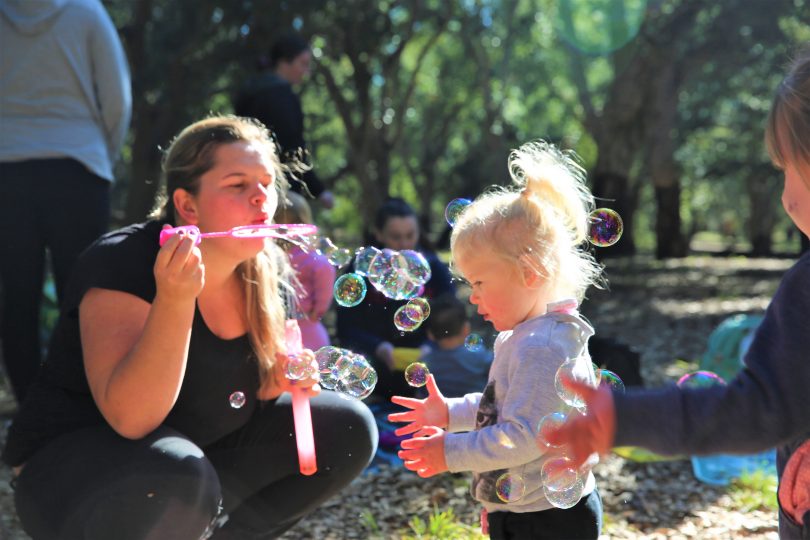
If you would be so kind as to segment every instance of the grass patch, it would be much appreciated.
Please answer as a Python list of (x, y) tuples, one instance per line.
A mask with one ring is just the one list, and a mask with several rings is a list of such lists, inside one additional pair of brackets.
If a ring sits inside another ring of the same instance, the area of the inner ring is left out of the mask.
[(441, 512), (435, 507), (427, 522), (415, 515), (409, 522), (410, 532), (402, 535), (403, 540), (434, 540), (485, 539), (489, 537), (482, 534), (478, 525), (470, 525), (459, 522), (452, 509)]
[(777, 477), (762, 470), (757, 470), (753, 472), (746, 472), (739, 478), (733, 481), (728, 492), (735, 507), (743, 511), (749, 511), (758, 509), (776, 511), (778, 507), (777, 502), (777, 488), (778, 484)]

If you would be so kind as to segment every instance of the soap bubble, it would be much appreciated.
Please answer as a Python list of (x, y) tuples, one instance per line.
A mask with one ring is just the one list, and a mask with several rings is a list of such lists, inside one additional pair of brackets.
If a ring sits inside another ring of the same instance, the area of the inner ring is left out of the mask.
[(410, 386), (417, 387), (422, 387), (427, 383), (427, 379), (430, 372), (426, 365), (420, 362), (411, 363), (405, 370), (404, 374), (406, 381)]
[(726, 385), (725, 380), (718, 375), (710, 371), (701, 370), (684, 375), (676, 382), (677, 386), (684, 388), (705, 388), (720, 385)]
[(592, 368), (592, 362), (584, 357), (576, 357), (566, 360), (558, 369), (555, 376), (555, 387), (559, 396), (567, 405), (578, 408), (584, 407), (585, 403), (582, 398), (564, 386), (562, 382), (563, 378), (576, 381), (596, 387), (596, 378)]
[(339, 277), (336, 281), (333, 289), (335, 301), (341, 306), (346, 307), (354, 307), (361, 303), (365, 298), (367, 291), (367, 287), (364, 278), (356, 273), (348, 273)]
[(338, 379), (336, 376), (336, 366), (338, 362), (343, 356), (353, 354), (349, 351), (332, 346), (324, 346), (317, 350), (315, 354), (320, 376), (320, 385), (325, 388), (333, 391), (337, 387)]
[(359, 399), (363, 399), (369, 396), (373, 391), (378, 379), (376, 372), (362, 355), (356, 354), (351, 354), (348, 365), (344, 367), (342, 377), (338, 382), (336, 389), (341, 392)]
[(409, 316), (409, 310), (412, 314), (414, 312), (408, 309), (407, 304), (399, 307), (394, 315), (394, 325), (402, 332), (410, 332), (416, 330), (421, 325), (422, 319), (420, 317), (415, 320)]
[(285, 368), (285, 375), (290, 380), (302, 380), (314, 377), (319, 373), (318, 365), (317, 361), (313, 359), (309, 359), (302, 355), (289, 355)]
[(484, 350), (484, 341), (480, 334), (472, 333), (465, 337), (464, 345), (466, 349), (472, 352), (479, 352)]
[(428, 300), (424, 298), (420, 297), (416, 297), (409, 300), (408, 304), (416, 306), (421, 310), (422, 314), (422, 320), (427, 319), (430, 314), (430, 306)]
[(588, 238), (591, 243), (598, 247), (607, 247), (613, 245), (620, 239), (623, 232), (623, 222), (618, 213), (611, 209), (605, 208), (600, 208), (591, 212), (589, 216), (589, 233)]
[(240, 391), (236, 391), (229, 395), (229, 402), (232, 408), (239, 409), (243, 407), (246, 402), (246, 398), (244, 393)]
[(620, 49), (638, 35), (643, 22), (647, 6), (647, 0), (626, 0), (616, 1), (594, 0), (579, 0), (575, 1), (562, 1), (551, 4), (550, 14), (553, 27), (559, 36), (572, 47), (583, 53), (591, 55), (604, 55)]
[(553, 445), (547, 440), (546, 435), (552, 430), (561, 426), (566, 422), (567, 418), (566, 414), (559, 412), (553, 412), (543, 417), (538, 424), (537, 431), (537, 442), (548, 448), (556, 448), (562, 445)]
[(446, 207), (445, 212), (445, 218), (448, 224), (452, 227), (454, 226), (460, 214), (471, 204), (470, 200), (463, 198), (457, 198), (450, 201)]
[(505, 503), (513, 503), (519, 501), (525, 493), (525, 483), (523, 479), (520, 475), (509, 473), (508, 472), (499, 476), (495, 485), (497, 497)]
[(605, 386), (611, 389), (613, 392), (624, 393), (625, 389), (625, 385), (618, 375), (612, 371), (605, 369), (600, 369), (598, 373), (599, 386)]
[(347, 265), (351, 262), (352, 258), (352, 254), (350, 250), (346, 248), (337, 248), (328, 255), (327, 259), (329, 263), (339, 269)]
[(564, 509), (570, 508), (576, 505), (582, 497), (584, 489), (584, 482), (581, 477), (577, 481), (572, 484), (569, 488), (561, 490), (555, 490), (544, 484), (543, 487), (544, 494), (550, 503), (557, 508)]
[(370, 247), (359, 247), (355, 253), (354, 272), (362, 276), (366, 276), (368, 272), (369, 266), (373, 260), (381, 251), (375, 247), (368, 246)]
[(541, 471), (541, 477), (542, 483), (552, 491), (560, 491), (565, 490), (573, 486), (579, 479), (579, 475), (571, 459), (565, 456), (560, 455), (551, 457), (544, 462)]
[(404, 267), (398, 270), (405, 273), (409, 279), (415, 283), (422, 285), (428, 282), (432, 275), (432, 271), (428, 262), (424, 256), (417, 251), (411, 250), (404, 250), (400, 252), (402, 260), (399, 262), (404, 263)]

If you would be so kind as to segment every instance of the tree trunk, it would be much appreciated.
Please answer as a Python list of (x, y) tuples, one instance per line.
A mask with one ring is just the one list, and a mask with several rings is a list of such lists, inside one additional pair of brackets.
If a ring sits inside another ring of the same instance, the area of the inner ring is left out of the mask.
[(655, 229), (656, 235), (656, 259), (662, 259), (676, 257), (682, 257), (686, 255), (686, 242), (681, 230), (680, 207), (680, 184), (676, 182), (666, 186), (655, 186), (655, 195), (657, 210)]

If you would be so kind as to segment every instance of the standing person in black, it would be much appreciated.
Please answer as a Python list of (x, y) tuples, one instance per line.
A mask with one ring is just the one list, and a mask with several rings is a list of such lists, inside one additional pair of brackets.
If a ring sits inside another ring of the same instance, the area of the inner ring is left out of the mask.
[[(308, 42), (296, 34), (287, 34), (276, 41), (271, 48), (269, 70), (262, 65), (262, 72), (250, 79), (238, 94), (234, 104), (235, 113), (240, 116), (256, 118), (268, 127), (275, 135), (282, 151), (282, 161), (300, 161), (309, 162), (308, 151), (304, 136), (304, 119), (300, 98), (293, 90), (293, 86), (301, 84), (310, 71), (312, 56)], [(292, 174), (297, 181), (291, 183), (290, 189), (298, 193), (311, 194), (326, 208), (332, 208), (334, 201), (332, 192), (327, 190), (310, 166), (307, 171)]]
[(285, 376), (286, 359), (284, 291), (292, 273), (285, 255), (273, 240), (260, 238), (205, 238), (198, 246), (193, 234), (172, 234), (161, 248), (160, 231), (175, 225), (195, 225), (201, 232), (226, 231), (236, 226), (269, 223), (287, 184), (267, 130), (252, 119), (228, 116), (207, 118), (184, 129), (167, 149), (162, 166), (167, 197), (156, 219), (105, 234), (83, 253), (73, 274), (45, 363), (10, 429), (2, 458), (16, 473), (15, 503), (22, 525), (35, 540), (76, 539), (94, 540), (197, 539), (212, 533), (214, 539), (268, 539), (281, 534), (345, 486), (365, 468), (375, 450), (376, 426), (365, 404), (332, 392), (321, 392), (312, 378), (293, 383), (310, 397), (318, 471), (310, 477), (299, 474), (290, 392), (293, 384)]

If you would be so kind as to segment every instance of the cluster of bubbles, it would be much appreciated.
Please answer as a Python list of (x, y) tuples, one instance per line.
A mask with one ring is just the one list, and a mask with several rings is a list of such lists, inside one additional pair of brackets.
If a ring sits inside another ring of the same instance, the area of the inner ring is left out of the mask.
[[(567, 454), (568, 450), (565, 446), (552, 443), (546, 435), (565, 423), (571, 411), (578, 410), (581, 414), (587, 411), (583, 400), (562, 384), (564, 379), (574, 380), (595, 387), (604, 385), (615, 391), (624, 392), (624, 385), (620, 378), (612, 371), (598, 368), (585, 356), (567, 359), (558, 369), (555, 375), (555, 388), (559, 397), (567, 407), (544, 416), (536, 425), (537, 443), (545, 447), (548, 456), (541, 469), (541, 477), (544, 494), (549, 502), (555, 507), (563, 509), (572, 507), (581, 499), (587, 478), (591, 470), (598, 462), (598, 455), (591, 456), (581, 467), (575, 467), (572, 460)], [(519, 500), (525, 492), (524, 480), (520, 475), (506, 472), (496, 481), (496, 494), (504, 503), (513, 503)]]
[(315, 357), (316, 368), (320, 378), (320, 385), (326, 389), (333, 390), (361, 399), (368, 397), (372, 392), (377, 383), (377, 374), (365, 357), (349, 350), (332, 346), (326, 346), (316, 350)]
[(394, 314), (394, 324), (400, 332), (410, 332), (416, 330), (428, 317), (430, 313), (430, 308), (429, 303), (425, 298), (419, 297), (410, 299), (406, 304), (399, 307)]

